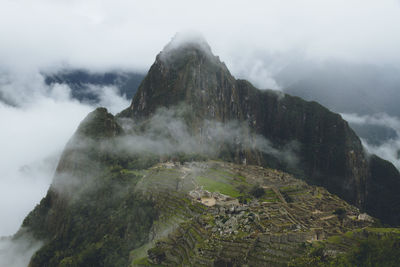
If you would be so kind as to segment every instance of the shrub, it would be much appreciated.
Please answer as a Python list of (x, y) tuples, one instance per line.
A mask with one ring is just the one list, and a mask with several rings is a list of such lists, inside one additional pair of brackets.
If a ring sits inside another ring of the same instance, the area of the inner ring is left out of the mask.
[(260, 198), (265, 195), (265, 189), (263, 188), (259, 185), (254, 185), (251, 189), (249, 193), (253, 196), (257, 198)]

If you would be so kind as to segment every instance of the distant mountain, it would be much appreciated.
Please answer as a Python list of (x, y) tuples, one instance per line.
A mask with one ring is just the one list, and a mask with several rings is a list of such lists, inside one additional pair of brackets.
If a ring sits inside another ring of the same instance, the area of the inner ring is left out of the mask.
[(393, 140), (399, 138), (397, 132), (393, 129), (385, 126), (375, 125), (362, 124), (358, 124), (352, 123), (354, 124), (350, 124), (352, 128), (360, 137), (365, 139), (368, 143), (372, 145), (379, 146), (390, 140)]
[[(80, 125), (63, 152), (52, 184), (46, 196), (25, 219), (20, 231), (14, 236), (15, 241), (31, 237), (44, 241), (44, 245), (33, 255), (29, 266), (284, 266), (291, 263), (303, 266), (322, 264), (330, 265), (361, 246), (361, 242), (373, 242), (378, 247), (397, 240), (400, 230), (385, 228), (370, 228), (381, 224), (364, 211), (388, 224), (400, 225), (400, 174), (392, 164), (373, 155), (367, 156), (358, 137), (342, 118), (319, 104), (278, 92), (258, 90), (245, 80), (236, 80), (203, 39), (199, 37), (188, 39), (178, 35), (158, 56), (137, 91), (130, 106), (114, 117), (102, 107), (90, 113)], [(362, 253), (355, 264), (361, 266), (370, 258)], [(381, 256), (375, 261), (383, 264), (393, 262), (392, 258)], [(396, 256), (400, 254), (387, 245), (383, 250)], [(316, 249), (312, 246), (316, 240), (321, 241)], [(379, 240), (385, 234), (391, 239)]]
[[(395, 164), (399, 168), (400, 164), (396, 155), (400, 149), (399, 143), (400, 133), (398, 125), (400, 122), (400, 107), (397, 102), (400, 97), (400, 68), (395, 66), (382, 66), (367, 64), (358, 64), (346, 62), (332, 61), (316, 63), (297, 60), (288, 65), (275, 75), (276, 81), (283, 87), (285, 92), (313, 101), (318, 101), (333, 111), (344, 114), (348, 119), (348, 115), (357, 119), (348, 121), (351, 127), (365, 142), (369, 149)], [(369, 118), (368, 123), (359, 118)], [(388, 118), (385, 120), (380, 120), (376, 118)]]
[(400, 117), (400, 108), (396, 100), (400, 98), (400, 69), (393, 66), (377, 66), (365, 64), (356, 64), (332, 61), (318, 64), (312, 63), (302, 63), (292, 64), (283, 69), (274, 77), (287, 93), (298, 96), (310, 101), (317, 101), (335, 112), (346, 113), (356, 113), (362, 115), (369, 115), (384, 112), (392, 116)]
[(72, 97), (80, 101), (95, 102), (99, 102), (98, 95), (90, 86), (114, 86), (118, 88), (120, 95), (125, 95), (128, 99), (132, 98), (144, 77), (144, 74), (132, 72), (119, 71), (101, 72), (93, 72), (81, 69), (70, 69), (51, 74), (43, 73), (47, 85), (55, 84), (55, 83), (68, 85), (71, 89)]

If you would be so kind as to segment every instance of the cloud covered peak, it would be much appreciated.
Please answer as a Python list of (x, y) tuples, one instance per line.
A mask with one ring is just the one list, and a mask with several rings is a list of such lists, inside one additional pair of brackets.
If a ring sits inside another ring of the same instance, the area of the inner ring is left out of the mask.
[(183, 31), (175, 34), (175, 35), (169, 43), (164, 47), (163, 52), (167, 53), (173, 50), (186, 49), (188, 48), (197, 49), (207, 53), (212, 54), (211, 49), (205, 38), (200, 32), (194, 31)]
[(214, 60), (218, 59), (213, 54), (211, 48), (205, 38), (201, 33), (194, 31), (184, 31), (175, 34), (171, 41), (164, 47), (162, 51), (159, 55), (161, 60), (166, 63), (176, 62), (177, 59), (182, 59), (182, 57), (192, 56), (196, 55), (199, 56), (203, 56), (209, 59)]

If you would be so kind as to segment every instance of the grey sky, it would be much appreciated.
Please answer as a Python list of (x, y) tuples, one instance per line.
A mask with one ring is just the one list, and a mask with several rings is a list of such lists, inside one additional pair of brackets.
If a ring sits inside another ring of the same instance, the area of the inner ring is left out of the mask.
[(256, 60), (253, 54), (260, 51), (283, 54), (298, 51), (316, 60), (331, 58), (379, 63), (398, 63), (400, 59), (400, 3), (395, 0), (341, 0), (329, 1), (310, 0), (288, 1), (277, 0), (259, 1), (163, 1), (159, 0), (137, 1), (107, 0), (103, 1), (89, 0), (82, 1), (48, 0), (2, 0), (0, 4), (0, 63), (19, 68), (54, 66), (63, 63), (68, 63), (74, 66), (87, 66), (93, 68), (126, 67), (146, 70), (152, 62), (155, 56), (176, 32), (192, 28), (203, 33), (216, 53), (235, 71), (241, 69), (238, 58), (247, 57)]

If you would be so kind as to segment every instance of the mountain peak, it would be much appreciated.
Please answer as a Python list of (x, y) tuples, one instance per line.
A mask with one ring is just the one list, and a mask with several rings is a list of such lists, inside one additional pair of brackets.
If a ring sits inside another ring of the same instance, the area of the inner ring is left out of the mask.
[(182, 55), (192, 54), (193, 56), (194, 53), (206, 56), (210, 58), (215, 58), (212, 52), (210, 47), (205, 38), (201, 33), (190, 31), (186, 32), (181, 32), (177, 33), (165, 47), (159, 55), (160, 59), (167, 63), (175, 60), (182, 57)]
[(217, 112), (210, 111), (211, 105), (217, 109), (221, 106), (222, 98), (230, 102), (230, 96), (235, 85), (236, 81), (227, 68), (219, 59), (219, 57), (213, 55), (210, 47), (202, 35), (194, 33), (178, 33), (164, 48), (157, 56), (155, 61), (139, 88), (129, 108), (119, 114), (123, 117), (145, 117), (153, 113), (157, 108), (174, 106), (182, 102), (190, 106), (195, 104), (203, 111), (210, 113), (208, 117), (214, 118)]

